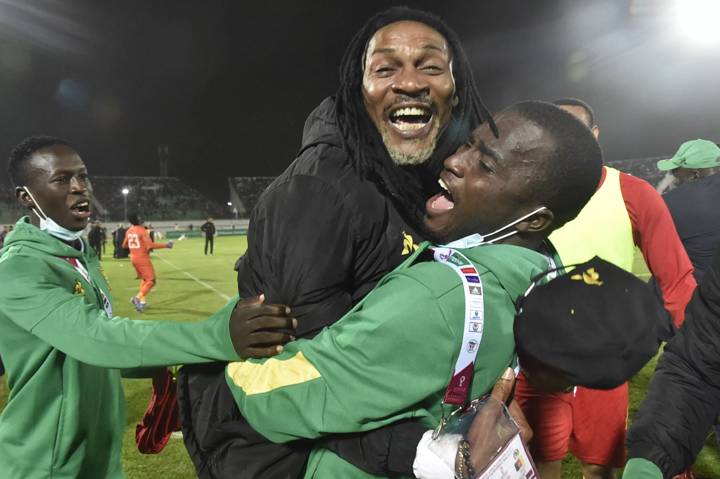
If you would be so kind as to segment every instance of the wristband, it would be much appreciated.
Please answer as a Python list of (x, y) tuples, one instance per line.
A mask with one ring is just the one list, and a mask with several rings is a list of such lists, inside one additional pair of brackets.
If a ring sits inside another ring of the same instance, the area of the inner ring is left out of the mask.
[(463, 479), (473, 479), (475, 476), (475, 472), (470, 460), (470, 446), (467, 440), (463, 439), (459, 442), (457, 451), (455, 472), (456, 478)]

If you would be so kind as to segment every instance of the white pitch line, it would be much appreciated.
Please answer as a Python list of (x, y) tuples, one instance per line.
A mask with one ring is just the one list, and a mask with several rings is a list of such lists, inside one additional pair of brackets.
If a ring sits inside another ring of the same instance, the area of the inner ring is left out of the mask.
[(214, 292), (223, 299), (227, 301), (231, 299), (231, 297), (223, 293), (208, 283), (201, 280), (190, 273), (183, 270), (161, 256), (159, 255), (156, 257), (169, 265), (178, 271), (182, 272), (182, 273), (195, 281), (206, 288)]

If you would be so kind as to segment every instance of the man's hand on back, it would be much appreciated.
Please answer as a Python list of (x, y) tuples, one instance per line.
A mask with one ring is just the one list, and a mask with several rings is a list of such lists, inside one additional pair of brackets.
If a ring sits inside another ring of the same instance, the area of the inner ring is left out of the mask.
[(233, 345), (240, 358), (255, 358), (270, 357), (278, 354), (283, 351), (282, 345), (295, 339), (294, 334), (297, 324), (297, 320), (290, 316), (291, 311), (288, 306), (280, 305), (264, 304), (264, 295), (246, 299), (239, 301), (232, 313), (230, 321), (230, 334)]

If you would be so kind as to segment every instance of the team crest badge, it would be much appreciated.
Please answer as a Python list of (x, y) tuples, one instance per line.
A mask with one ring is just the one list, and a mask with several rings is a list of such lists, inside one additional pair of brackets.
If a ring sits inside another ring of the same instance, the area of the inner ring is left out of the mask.
[(403, 247), (401, 255), (404, 256), (410, 254), (418, 249), (419, 245), (415, 244), (412, 236), (403, 231)]
[(600, 276), (598, 272), (593, 268), (589, 268), (581, 274), (575, 274), (570, 277), (573, 280), (582, 281), (589, 285), (602, 286), (604, 282), (600, 280)]

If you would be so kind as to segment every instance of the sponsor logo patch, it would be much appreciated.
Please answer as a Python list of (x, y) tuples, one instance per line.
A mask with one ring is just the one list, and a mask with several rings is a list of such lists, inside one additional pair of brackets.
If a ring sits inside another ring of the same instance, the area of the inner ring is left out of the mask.
[(419, 245), (415, 243), (412, 236), (403, 231), (403, 247), (401, 255), (404, 256), (410, 254), (418, 249)]
[(602, 286), (604, 282), (600, 280), (600, 276), (598, 272), (594, 268), (590, 268), (581, 274), (575, 274), (570, 277), (572, 280), (581, 281), (589, 285)]

